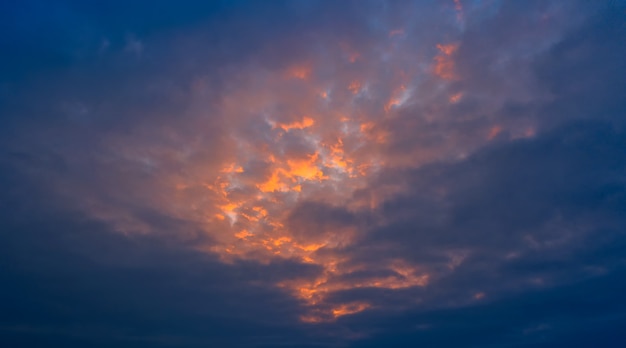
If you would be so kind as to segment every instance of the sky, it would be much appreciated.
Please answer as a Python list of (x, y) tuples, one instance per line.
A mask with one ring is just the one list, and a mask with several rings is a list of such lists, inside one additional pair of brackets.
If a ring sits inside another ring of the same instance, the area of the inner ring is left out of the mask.
[(18, 348), (45, 347), (230, 348), (312, 347), (325, 348), (408, 347), (474, 348), (579, 347), (626, 347), (626, 110), (626, 2), (621, 0), (415, 0), (130, 1), (24, 0), (0, 2), (0, 346)]

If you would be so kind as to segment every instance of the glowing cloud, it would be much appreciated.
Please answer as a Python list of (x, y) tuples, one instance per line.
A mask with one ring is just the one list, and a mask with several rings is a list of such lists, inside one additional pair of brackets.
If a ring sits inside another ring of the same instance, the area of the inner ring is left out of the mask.
[(458, 78), (458, 77), (455, 71), (455, 65), (453, 57), (454, 53), (458, 50), (458, 43), (452, 43), (450, 44), (437, 44), (437, 49), (441, 52), (434, 57), (435, 64), (434, 67), (434, 73), (439, 77), (445, 80), (454, 80)]
[(311, 117), (304, 116), (302, 120), (290, 123), (285, 124), (277, 123), (274, 124), (273, 127), (282, 129), (283, 130), (287, 132), (293, 129), (296, 129), (301, 130), (313, 126), (315, 123), (314, 119), (310, 118)]
[[(330, 321), (377, 307), (373, 299), (336, 300), (333, 295), (357, 289), (382, 289), (389, 291), (427, 287), (445, 272), (454, 272), (465, 260), (463, 255), (451, 255), (449, 264), (437, 269), (387, 255), (376, 262), (360, 260), (348, 251), (372, 230), (386, 223), (386, 202), (407, 190), (410, 184), (391, 176), (398, 172), (414, 171), (425, 165), (462, 158), (501, 135), (505, 128), (512, 138), (535, 136), (533, 122), (520, 122), (516, 128), (499, 119), (480, 119), (499, 107), (498, 101), (458, 115), (465, 103), (479, 99), (479, 91), (459, 89), (460, 71), (460, 32), (447, 33), (445, 42), (432, 47), (433, 40), (404, 40), (418, 35), (413, 23), (401, 23), (377, 24), (373, 38), (331, 37), (299, 48), (298, 54), (268, 64), (263, 60), (239, 64), (215, 98), (208, 102), (202, 94), (210, 79), (197, 78), (191, 86), (193, 93), (189, 108), (194, 120), (180, 126), (186, 132), (176, 133), (175, 127), (157, 127), (161, 133), (149, 138), (167, 139), (158, 147), (140, 145), (132, 138), (113, 141), (111, 153), (121, 153), (125, 160), (158, 173), (143, 194), (154, 208), (175, 219), (188, 222), (207, 235), (195, 247), (199, 250), (215, 254), (224, 262), (249, 261), (267, 265), (278, 259), (314, 266), (319, 274), (280, 280), (272, 284), (299, 301), (308, 312), (301, 319), (307, 322)], [(149, 233), (150, 227), (138, 219), (98, 206), (98, 216), (116, 222), (121, 230), (129, 229)], [(443, 4), (448, 9), (453, 3), (457, 21), (463, 22), (465, 10), (460, 0)], [(293, 217), (308, 204), (326, 207), (323, 212), (307, 211), (301, 221)], [(432, 196), (444, 200), (447, 187), (432, 191)], [(207, 147), (203, 142), (207, 138), (218, 139)], [(156, 162), (168, 164), (156, 170)], [(471, 3), (465, 2), (470, 15)]]
[(312, 70), (311, 66), (307, 64), (302, 64), (304, 65), (295, 65), (288, 69), (286, 73), (287, 78), (306, 80), (311, 76)]
[(501, 132), (502, 131), (502, 127), (498, 125), (494, 125), (489, 131), (488, 138), (488, 140), (492, 140), (498, 136)]

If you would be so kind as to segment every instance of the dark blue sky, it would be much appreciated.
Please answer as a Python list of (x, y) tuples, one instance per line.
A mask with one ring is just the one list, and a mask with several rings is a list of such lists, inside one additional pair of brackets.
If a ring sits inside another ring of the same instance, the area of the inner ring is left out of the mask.
[(626, 3), (622, 1), (501, 1), (497, 0), (385, 1), (64, 1), (27, 0), (0, 3), (0, 347), (54, 347), (468, 347), (626, 347), (626, 85)]

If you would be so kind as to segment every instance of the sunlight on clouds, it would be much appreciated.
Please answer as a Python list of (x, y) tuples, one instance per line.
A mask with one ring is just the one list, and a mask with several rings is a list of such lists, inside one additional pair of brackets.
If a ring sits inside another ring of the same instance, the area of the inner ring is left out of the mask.
[(498, 136), (502, 131), (502, 127), (498, 125), (494, 125), (496, 126), (491, 127), (490, 131), (489, 129), (488, 140), (492, 140)]
[(449, 44), (437, 44), (436, 46), (440, 53), (434, 57), (435, 64), (434, 67), (434, 73), (439, 77), (445, 80), (454, 80), (458, 78), (458, 77), (455, 71), (455, 65), (453, 57), (458, 48), (458, 43), (453, 43)]
[[(10, 303), (1, 332), (20, 341), (92, 342), (121, 347), (231, 345), (237, 347), (420, 347), (538, 345), (562, 346), (587, 332), (604, 337), (620, 330), (624, 306), (610, 306), (622, 297), (624, 262), (626, 151), (623, 86), (626, 68), (623, 1), (584, 1), (421, 0), (397, 1), (193, 1), (183, 8), (174, 2), (132, 3), (106, 1), (106, 9), (78, 1), (7, 1), (8, 35), (0, 34), (9, 73), (0, 77), (1, 129), (0, 183), (6, 188), (0, 257), (3, 293), (22, 302)], [(569, 315), (579, 298), (583, 315)], [(84, 325), (76, 326), (76, 315), (85, 312)], [(140, 38), (124, 37), (131, 28)]]
[[(358, 289), (377, 289), (394, 290), (427, 287), (439, 274), (423, 266), (400, 259), (357, 262), (345, 251), (360, 239), (364, 231), (382, 223), (379, 213), (387, 200), (406, 191), (409, 184), (400, 180), (381, 181), (379, 174), (387, 170), (416, 168), (463, 155), (494, 139), (505, 130), (513, 129), (511, 137), (532, 137), (535, 131), (528, 123), (515, 127), (490, 121), (465, 130), (459, 121), (475, 122), (475, 114), (458, 116), (449, 111), (459, 107), (461, 101), (472, 100), (472, 90), (460, 90), (456, 84), (460, 78), (456, 61), (460, 43), (449, 37), (415, 47), (415, 32), (405, 25), (381, 29), (379, 41), (367, 44), (346, 39), (324, 42), (302, 56), (281, 62), (276, 68), (243, 64), (230, 76), (222, 94), (210, 103), (211, 119), (219, 120), (219, 140), (216, 153), (196, 159), (191, 155), (207, 150), (190, 139), (202, 138), (203, 133), (217, 134), (204, 116), (189, 126), (190, 140), (154, 150), (142, 151), (122, 143), (115, 151), (151, 170), (161, 161), (171, 164), (161, 170), (158, 184), (145, 191), (156, 192), (152, 201), (157, 209), (178, 220), (189, 222), (208, 236), (196, 246), (198, 250), (215, 254), (226, 264), (244, 260), (267, 264), (279, 258), (320, 267), (320, 274), (277, 281), (273, 284), (300, 301), (307, 311), (301, 319), (306, 322), (327, 322), (376, 307), (372, 301), (330, 301), (336, 293)], [(105, 219), (116, 220), (121, 230), (137, 230), (148, 234), (151, 227), (140, 224), (140, 220), (100, 208)], [(292, 222), (294, 212), (311, 202), (340, 212), (336, 218), (326, 211), (308, 216), (301, 221)], [(462, 263), (465, 256), (454, 254), (446, 271), (452, 271)], [(459, 21), (463, 20), (463, 5), (457, 0), (452, 2)], [(203, 116), (205, 104), (200, 101), (192, 110)], [(373, 221), (360, 221), (361, 216), (374, 216)], [(163, 127), (169, 136), (176, 131)]]
[(463, 92), (459, 92), (450, 96), (449, 99), (450, 103), (454, 104), (459, 102), (462, 98), (463, 96)]
[(304, 116), (302, 120), (290, 123), (280, 124), (282, 123), (276, 123), (272, 124), (273, 128), (279, 128), (285, 131), (285, 132), (289, 132), (290, 130), (295, 129), (301, 130), (313, 126), (315, 123), (314, 119), (310, 118), (311, 117)]
[(288, 69), (285, 75), (289, 78), (297, 79), (306, 80), (311, 76), (312, 70), (311, 66), (307, 64), (303, 64), (299, 65), (295, 65)]
[(323, 172), (320, 168), (319, 153), (314, 154), (309, 156), (305, 159), (288, 159), (287, 161), (288, 169), (285, 173), (288, 178), (295, 182), (300, 180), (309, 181), (313, 180), (320, 181), (329, 179)]
[[(361, 288), (375, 288), (395, 290), (416, 287), (423, 287), (428, 285), (430, 275), (422, 272), (402, 261), (397, 260), (386, 266), (393, 270), (393, 274), (385, 277), (371, 277), (359, 280), (342, 280), (339, 276), (343, 274), (349, 274), (365, 269), (361, 267), (345, 266), (343, 260), (333, 258), (325, 260), (326, 269), (323, 275), (313, 280), (299, 280), (282, 283), (278, 285), (291, 290), (295, 297), (302, 299), (312, 310), (301, 319), (306, 322), (320, 322), (334, 320), (341, 316), (353, 314), (371, 307), (371, 303), (365, 302), (355, 302), (336, 304), (325, 304), (326, 297), (335, 292)], [(354, 307), (356, 303), (360, 304)]]
[(348, 91), (349, 90), (354, 94), (358, 94), (360, 91), (362, 87), (360, 82), (356, 80), (354, 81), (352, 81), (348, 87)]

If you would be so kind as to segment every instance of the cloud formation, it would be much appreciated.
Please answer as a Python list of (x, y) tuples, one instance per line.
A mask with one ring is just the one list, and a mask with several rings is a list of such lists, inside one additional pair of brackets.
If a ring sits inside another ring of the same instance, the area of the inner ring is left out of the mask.
[[(278, 347), (380, 346), (385, 340), (397, 346), (536, 346), (591, 341), (600, 334), (624, 342), (617, 329), (623, 322), (623, 302), (608, 285), (624, 272), (625, 153), (624, 148), (626, 16), (624, 3), (468, 1), (416, 2), (356, 1), (337, 4), (317, 1), (184, 3), (156, 2), (151, 7), (113, 2), (89, 5), (69, 0), (53, 5), (34, 1), (2, 6), (6, 24), (0, 35), (0, 48), (9, 53), (0, 59), (1, 166), (3, 191), (2, 274), (7, 305), (0, 323), (0, 336), (12, 345), (28, 347), (50, 341), (65, 345)], [(605, 294), (607, 300), (588, 299), (586, 292)], [(528, 313), (510, 316), (528, 307)]]

